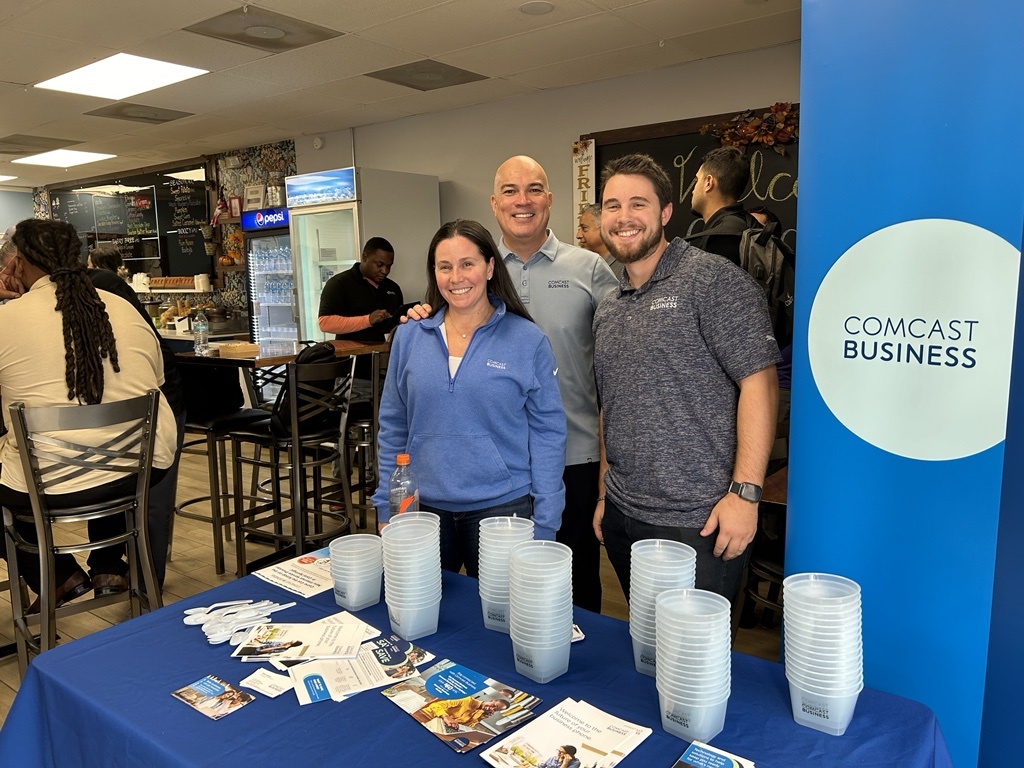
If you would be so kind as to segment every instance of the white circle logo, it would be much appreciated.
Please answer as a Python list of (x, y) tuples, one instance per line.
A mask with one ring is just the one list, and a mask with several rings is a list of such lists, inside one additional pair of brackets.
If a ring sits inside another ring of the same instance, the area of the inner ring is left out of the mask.
[(973, 455), (1002, 442), (1005, 434), (1020, 255), (1017, 248), (988, 230), (961, 221), (930, 219), (904, 222), (874, 232), (852, 246), (829, 270), (818, 290), (811, 309), (808, 332), (808, 348), (812, 375), (826, 405), (845, 427), (875, 447), (903, 457), (927, 460), (949, 460)]

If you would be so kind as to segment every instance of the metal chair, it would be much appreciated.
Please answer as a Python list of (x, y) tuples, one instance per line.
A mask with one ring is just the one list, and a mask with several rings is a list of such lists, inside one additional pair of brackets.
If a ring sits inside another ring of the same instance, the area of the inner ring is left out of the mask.
[[(31, 514), (4, 509), (3, 513), (12, 603), (20, 672), (23, 676), (29, 660), (29, 651), (40, 653), (56, 645), (56, 619), (127, 599), (130, 603), (132, 616), (139, 616), (144, 605), (152, 610), (163, 606), (149, 545), (148, 504), (159, 391), (154, 389), (146, 395), (123, 401), (91, 405), (26, 408), (22, 402), (9, 405), (13, 432), (17, 441), (31, 504)], [(127, 546), (129, 590), (55, 608), (54, 556), (91, 551), (122, 543)], [(71, 479), (98, 473), (131, 488), (103, 501), (74, 507), (62, 507), (53, 490)], [(78, 523), (110, 517), (124, 517), (126, 532), (100, 540), (56, 545), (52, 529), (55, 524)], [(41, 575), (40, 613), (28, 615), (20, 584), (17, 551), (38, 555)], [(17, 522), (34, 524), (38, 545), (25, 540), (15, 527)], [(32, 626), (41, 628), (38, 638), (33, 636)]]
[[(333, 465), (340, 455), (338, 447), (345, 430), (354, 364), (352, 357), (321, 363), (302, 362), (301, 356), (287, 366), (285, 387), (278, 399), (270, 420), (232, 432), (234, 515), (238, 576), (245, 575), (252, 569), (303, 553), (349, 530), (352, 515), (350, 482), (343, 472), (340, 478), (331, 477)], [(261, 469), (270, 470), (269, 499), (243, 491), (243, 469), (246, 465), (251, 469), (253, 486)], [(251, 563), (246, 560), (246, 535), (274, 544), (274, 552)], [(346, 513), (340, 514), (330, 509), (340, 501)], [(246, 444), (254, 446), (251, 457), (245, 449)]]
[[(183, 377), (189, 396), (185, 428), (186, 440), (182, 448), (183, 453), (206, 453), (209, 478), (209, 493), (178, 502), (175, 508), (175, 515), (211, 523), (213, 530), (213, 545), (215, 572), (222, 575), (225, 571), (224, 538), (230, 540), (233, 524), (226, 510), (230, 509), (230, 493), (228, 481), (226, 449), (231, 432), (268, 417), (268, 410), (240, 407), (242, 392), (237, 373), (233, 368), (223, 372), (213, 368), (205, 368), (198, 371), (183, 366)], [(192, 506), (209, 504), (210, 514), (192, 511)], [(218, 393), (211, 399), (211, 393)]]

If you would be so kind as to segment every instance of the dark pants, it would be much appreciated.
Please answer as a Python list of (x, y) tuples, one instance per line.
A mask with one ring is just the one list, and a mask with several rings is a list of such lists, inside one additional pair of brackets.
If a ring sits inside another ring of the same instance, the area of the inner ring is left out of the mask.
[[(73, 493), (48, 496), (48, 500), (51, 510), (70, 509), (97, 503), (133, 493), (136, 486), (135, 478), (131, 477)], [(126, 547), (122, 544), (91, 551), (88, 558), (89, 577), (101, 574), (127, 575), (129, 567), (124, 559)], [(125, 533), (125, 521), (122, 515), (88, 521), (88, 535), (91, 542)], [(21, 575), (31, 590), (38, 595), (40, 586), (40, 566), (38, 556), (18, 550), (18, 565)], [(32, 515), (31, 504), (28, 494), (19, 492), (4, 486), (0, 486), (0, 505), (9, 509), (15, 515)], [(55, 577), (54, 584), (57, 588), (70, 578), (80, 567), (72, 554), (54, 556)], [(17, 521), (15, 527), (19, 534), (30, 543), (38, 543), (34, 523)], [(163, 479), (166, 470), (153, 469), (151, 475), (153, 485)], [(6, 560), (6, 546), (2, 553)]]
[(478, 578), (479, 550), (479, 524), (482, 519), (499, 516), (533, 518), (533, 499), (527, 495), (508, 502), (483, 509), (466, 512), (449, 512), (421, 504), (421, 509), (440, 515), (440, 536), (441, 566), (444, 570), (459, 572), (464, 564), (468, 576)]
[(727, 561), (713, 555), (717, 532), (705, 537), (700, 536), (700, 528), (686, 528), (648, 524), (624, 515), (609, 498), (606, 502), (602, 528), (606, 551), (627, 599), (629, 599), (631, 546), (633, 542), (648, 539), (665, 539), (682, 542), (694, 548), (697, 553), (695, 587), (717, 593), (732, 601), (737, 593), (743, 572), (749, 558), (750, 546), (740, 557)]
[(601, 609), (602, 587), (600, 573), (600, 545), (593, 530), (593, 516), (597, 501), (600, 467), (598, 462), (566, 466), (562, 477), (565, 487), (565, 506), (560, 527), (556, 535), (556, 540), (570, 547), (573, 554), (573, 602), (576, 606), (599, 613)]
[(171, 529), (171, 516), (174, 512), (180, 458), (185, 428), (185, 411), (174, 413), (177, 430), (177, 440), (174, 460), (162, 478), (151, 486), (149, 500), (149, 521), (148, 525), (151, 551), (158, 584), (162, 588), (164, 582)]

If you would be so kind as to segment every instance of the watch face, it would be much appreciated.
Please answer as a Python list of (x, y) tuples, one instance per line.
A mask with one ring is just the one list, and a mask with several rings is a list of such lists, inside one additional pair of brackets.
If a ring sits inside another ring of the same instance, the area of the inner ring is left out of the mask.
[(733, 482), (730, 488), (730, 490), (738, 495), (746, 501), (753, 503), (759, 503), (762, 493), (761, 487), (751, 483), (739, 483)]

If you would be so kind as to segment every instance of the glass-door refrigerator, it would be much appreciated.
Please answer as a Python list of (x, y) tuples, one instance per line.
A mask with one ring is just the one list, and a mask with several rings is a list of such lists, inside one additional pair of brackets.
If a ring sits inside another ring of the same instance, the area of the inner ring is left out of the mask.
[(425, 256), (429, 243), (440, 223), (438, 181), (435, 176), (362, 168), (345, 168), (290, 177), (285, 180), (287, 202), (291, 221), (291, 246), (294, 257), (299, 326), (302, 338), (320, 340), (332, 337), (319, 331), (318, 322), (320, 296), (327, 280), (359, 262), (363, 242), (372, 237), (384, 237), (394, 246), (396, 257), (390, 278), (400, 285), (406, 303), (421, 299), (426, 291)]
[(242, 212), (241, 223), (244, 237), (250, 305), (251, 341), (259, 345), (261, 356), (294, 353), (294, 343), (300, 339), (288, 211), (284, 208)]

